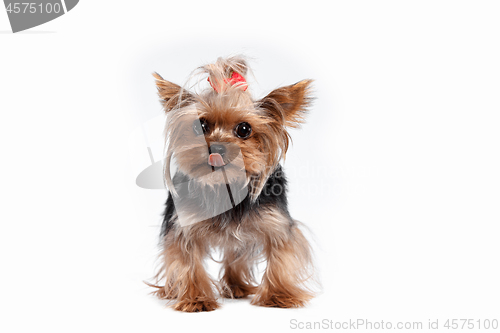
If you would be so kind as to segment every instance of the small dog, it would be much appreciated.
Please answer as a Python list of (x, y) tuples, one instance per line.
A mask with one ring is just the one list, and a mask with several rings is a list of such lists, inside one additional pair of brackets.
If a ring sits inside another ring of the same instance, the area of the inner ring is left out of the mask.
[[(262, 306), (287, 308), (304, 306), (314, 295), (308, 286), (312, 274), (311, 253), (309, 244), (298, 227), (299, 223), (290, 216), (287, 206), (285, 175), (279, 163), (288, 149), (290, 137), (287, 128), (300, 126), (311, 102), (311, 80), (306, 80), (274, 90), (262, 99), (255, 101), (247, 90), (248, 86), (245, 77), (249, 69), (243, 57), (218, 58), (215, 63), (198, 68), (199, 74), (208, 75), (208, 88), (198, 93), (191, 92), (154, 74), (159, 95), (164, 109), (167, 114), (165, 180), (169, 190), (161, 233), (162, 251), (161, 268), (156, 277), (154, 293), (160, 298), (174, 301), (174, 309), (187, 312), (210, 311), (218, 308), (215, 291), (227, 298), (241, 298), (254, 294), (251, 304)], [(211, 256), (213, 249), (220, 249), (222, 268), (219, 282), (214, 281), (204, 269), (204, 259)], [(256, 281), (255, 274), (256, 264), (262, 259), (268, 262), (260, 286)], [(174, 160), (178, 170), (172, 179), (170, 165)]]

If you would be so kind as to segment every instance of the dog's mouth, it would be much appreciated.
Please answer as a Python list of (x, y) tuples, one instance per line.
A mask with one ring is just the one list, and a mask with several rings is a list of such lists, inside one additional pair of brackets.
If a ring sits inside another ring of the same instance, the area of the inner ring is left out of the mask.
[(211, 155), (210, 153), (208, 160), (208, 164), (212, 166), (213, 167), (221, 167), (226, 165), (222, 157), (219, 153), (212, 153)]
[(222, 145), (212, 145), (209, 147), (205, 148), (201, 146), (187, 149), (181, 149), (175, 155), (176, 162), (183, 172), (194, 177), (201, 177), (222, 169), (229, 170), (242, 170), (245, 168), (243, 162), (241, 150), (226, 143), (225, 148), (221, 148)]
[(240, 151), (239, 147), (226, 143), (214, 142), (210, 142), (208, 148), (208, 165), (211, 166), (212, 170), (226, 166), (234, 160), (238, 155)]

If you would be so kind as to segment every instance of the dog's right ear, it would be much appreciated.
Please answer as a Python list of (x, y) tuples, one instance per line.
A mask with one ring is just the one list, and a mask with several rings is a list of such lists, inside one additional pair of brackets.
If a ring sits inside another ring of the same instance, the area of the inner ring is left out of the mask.
[(160, 97), (160, 101), (164, 108), (165, 112), (168, 112), (175, 108), (180, 108), (185, 106), (193, 102), (193, 96), (189, 92), (178, 85), (165, 80), (156, 72), (152, 74), (155, 78), (159, 97)]

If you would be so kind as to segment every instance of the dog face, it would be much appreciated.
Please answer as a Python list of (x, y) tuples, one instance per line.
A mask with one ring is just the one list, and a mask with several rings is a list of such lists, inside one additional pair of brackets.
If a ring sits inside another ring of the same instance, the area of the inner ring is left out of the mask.
[[(262, 99), (255, 101), (247, 90), (245, 75), (247, 71), (246, 62), (241, 58), (236, 57), (225, 59), (219, 59), (216, 63), (199, 68), (208, 75), (211, 87), (199, 94), (192, 93), (171, 82), (166, 81), (158, 74), (154, 74), (160, 98), (167, 115), (167, 150), (166, 177), (168, 188), (173, 188), (170, 173), (170, 160), (174, 158), (179, 170), (190, 178), (198, 181), (201, 185), (213, 187), (227, 182), (247, 184), (252, 183), (250, 187), (252, 199), (258, 195), (269, 173), (273, 171), (288, 149), (289, 141), (288, 127), (297, 127), (303, 120), (304, 113), (310, 102), (309, 94), (311, 81), (305, 80), (292, 85), (276, 89)], [(235, 74), (240, 78), (238, 82), (232, 82)], [(215, 172), (221, 169), (225, 172)]]

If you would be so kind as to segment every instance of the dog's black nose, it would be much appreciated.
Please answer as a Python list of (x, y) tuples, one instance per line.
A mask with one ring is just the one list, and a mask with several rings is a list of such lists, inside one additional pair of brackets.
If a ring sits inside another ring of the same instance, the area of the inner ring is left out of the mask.
[(212, 154), (220, 154), (223, 158), (226, 151), (226, 147), (222, 145), (218, 144), (211, 144), (209, 148), (209, 152)]

